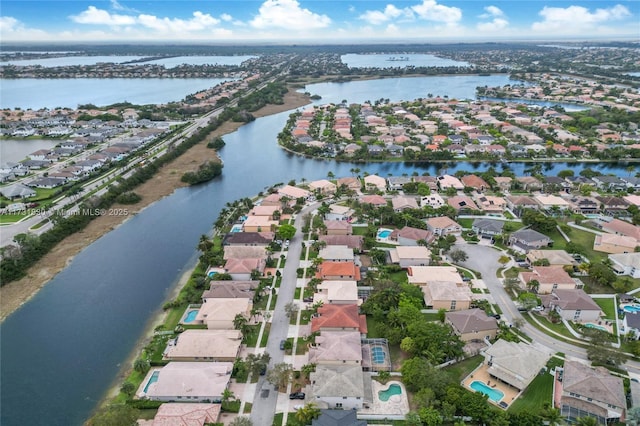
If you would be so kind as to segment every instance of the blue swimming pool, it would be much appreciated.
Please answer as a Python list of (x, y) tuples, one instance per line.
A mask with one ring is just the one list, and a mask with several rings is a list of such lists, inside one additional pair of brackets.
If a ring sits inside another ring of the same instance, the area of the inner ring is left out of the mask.
[(387, 389), (379, 391), (378, 394), (379, 400), (384, 402), (388, 401), (390, 397), (394, 395), (398, 395), (402, 394), (402, 389), (400, 385), (396, 384), (391, 384)]
[(388, 229), (380, 229), (377, 234), (378, 238), (385, 239), (383, 238), (388, 238), (392, 231)]
[(496, 389), (491, 387), (484, 383), (479, 381), (473, 381), (469, 387), (477, 392), (483, 393), (489, 397), (489, 399), (495, 402), (499, 402), (504, 397), (504, 393)]
[(638, 305), (626, 305), (622, 307), (625, 312), (633, 313), (640, 312), (640, 306)]
[(146, 385), (145, 384), (144, 390), (145, 394), (147, 392), (150, 385), (156, 382), (157, 382), (159, 375), (160, 370), (157, 370), (153, 372), (149, 380)]
[(196, 310), (190, 310), (185, 317), (183, 321), (185, 323), (190, 323), (194, 321), (199, 311), (200, 310), (194, 309)]
[(588, 328), (592, 328), (600, 330), (607, 332), (609, 331), (603, 326), (591, 323), (586, 323), (584, 326)]
[(375, 364), (384, 364), (385, 362), (385, 349), (379, 346), (375, 346), (371, 348), (371, 354), (372, 362)]

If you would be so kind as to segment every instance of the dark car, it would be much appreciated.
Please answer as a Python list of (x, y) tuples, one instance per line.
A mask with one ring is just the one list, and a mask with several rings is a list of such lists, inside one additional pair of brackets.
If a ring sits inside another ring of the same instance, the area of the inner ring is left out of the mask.
[(501, 319), (501, 315), (500, 314), (496, 314), (492, 316), (494, 317), (494, 318), (498, 320)]
[(297, 399), (304, 400), (306, 395), (305, 393), (301, 392), (294, 392), (289, 395), (289, 399), (292, 400)]
[(307, 303), (313, 302), (314, 298), (313, 300), (313, 297), (307, 297), (303, 298), (303, 301)]
[(265, 365), (263, 365), (260, 370), (259, 374), (260, 376), (264, 376), (265, 375), (267, 370), (267, 366)]
[(280, 350), (285, 350), (285, 346), (286, 340), (281, 340), (280, 345)]

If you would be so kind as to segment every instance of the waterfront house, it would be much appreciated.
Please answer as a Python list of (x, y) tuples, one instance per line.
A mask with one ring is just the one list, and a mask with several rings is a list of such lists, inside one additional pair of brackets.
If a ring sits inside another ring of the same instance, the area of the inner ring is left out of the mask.
[(234, 232), (226, 234), (223, 240), (223, 246), (268, 246), (274, 239), (276, 233), (270, 232)]
[(255, 205), (247, 214), (248, 217), (255, 216), (260, 216), (268, 218), (270, 220), (277, 220), (281, 212), (281, 206), (269, 206)]
[(231, 275), (233, 280), (250, 280), (253, 272), (257, 273), (261, 276), (264, 272), (266, 265), (265, 258), (245, 258), (239, 259), (235, 258), (231, 258), (226, 260), (224, 267), (225, 272)]
[(208, 329), (213, 330), (234, 330), (234, 318), (240, 314), (249, 320), (251, 310), (253, 303), (252, 299), (244, 298), (205, 298), (199, 310), (193, 323), (196, 324), (206, 324)]
[(228, 362), (170, 362), (164, 367), (151, 369), (137, 393), (138, 398), (160, 401), (217, 402), (221, 402), (224, 391), (228, 387), (234, 363)]
[(533, 266), (531, 272), (523, 271), (519, 273), (519, 278), (524, 286), (528, 286), (531, 281), (534, 280), (538, 282), (537, 294), (547, 294), (557, 289), (566, 290), (571, 290), (577, 288), (577, 282), (566, 272), (562, 266), (556, 265), (552, 266)]
[(370, 204), (375, 207), (387, 206), (387, 200), (383, 197), (379, 195), (365, 195), (360, 198), (360, 203), (363, 204)]
[(497, 189), (500, 191), (507, 191), (512, 188), (511, 187), (513, 179), (510, 177), (506, 177), (498, 176), (493, 178), (496, 184)]
[(205, 299), (212, 298), (246, 298), (253, 299), (254, 294), (259, 285), (259, 281), (252, 281), (220, 280), (222, 281), (214, 280), (209, 282), (210, 288), (204, 291), (202, 297), (203, 303), (205, 303)]
[(382, 192), (386, 191), (387, 186), (386, 179), (383, 178), (377, 175), (373, 174), (374, 175), (368, 175), (364, 177), (365, 189), (369, 191), (375, 190), (382, 191)]
[(387, 178), (387, 186), (389, 190), (396, 191), (402, 190), (404, 185), (411, 182), (412, 181), (411, 177), (403, 176), (390, 176), (388, 177)]
[[(314, 402), (321, 408), (341, 409), (347, 411), (361, 410), (366, 402), (371, 402), (371, 395), (365, 394), (365, 380), (372, 380), (365, 376), (360, 365), (318, 365), (315, 371), (310, 374), (310, 382), (311, 394), (314, 398)], [(370, 386), (366, 386), (371, 394)]]
[(221, 404), (203, 403), (180, 403), (174, 402), (161, 404), (152, 420), (137, 419), (138, 425), (141, 426), (202, 426), (209, 424), (217, 423), (220, 415), (221, 408)]
[(168, 341), (166, 349), (163, 354), (163, 359), (172, 361), (211, 362), (234, 362), (238, 356), (242, 342), (242, 333), (238, 330), (216, 330), (218, 329), (204, 330), (190, 329), (182, 332), (175, 338)]
[(305, 200), (308, 199), (311, 194), (309, 191), (290, 185), (286, 185), (283, 187), (278, 189), (277, 193), (282, 196), (292, 199), (297, 200), (295, 199), (301, 198)]
[(445, 322), (451, 326), (455, 334), (459, 336), (461, 340), (465, 342), (474, 341), (482, 341), (495, 338), (499, 329), (496, 318), (488, 315), (486, 312), (480, 309), (476, 308), (472, 309), (447, 312), (445, 315)]
[(578, 361), (566, 360), (563, 369), (562, 381), (556, 382), (556, 386), (561, 386), (556, 394), (560, 394), (560, 400), (555, 400), (556, 407), (560, 408), (562, 416), (572, 421), (582, 417), (594, 417), (598, 424), (612, 424), (624, 419), (627, 403), (624, 391), (623, 379), (612, 374), (603, 367), (591, 367)]
[(519, 390), (524, 390), (545, 366), (550, 357), (546, 351), (539, 347), (522, 342), (510, 342), (500, 339), (491, 346), (485, 350), (483, 354), (485, 359), (484, 363), (488, 366), (488, 372), (492, 379), (496, 379), (502, 382), (510, 385)]
[(223, 258), (224, 260), (233, 259), (267, 259), (267, 251), (265, 246), (242, 246), (238, 245), (236, 246), (226, 246), (224, 249)]
[(528, 191), (534, 191), (542, 189), (543, 185), (538, 179), (532, 176), (521, 176), (515, 178), (521, 188)]
[(324, 330), (315, 338), (315, 342), (309, 346), (309, 363), (320, 365), (362, 365), (362, 355), (361, 334), (357, 331), (334, 331)]
[(337, 187), (339, 188), (346, 187), (347, 190), (350, 190), (356, 192), (360, 192), (361, 187), (361, 183), (359, 178), (355, 177), (342, 177), (337, 180)]
[(273, 220), (268, 216), (257, 216), (248, 216), (246, 220), (243, 222), (242, 227), (243, 232), (271, 232), (275, 230), (279, 223), (277, 220)]
[(457, 190), (463, 190), (465, 185), (457, 178), (453, 176), (449, 175), (443, 175), (437, 177), (440, 189), (453, 188)]
[(464, 185), (466, 187), (470, 187), (480, 192), (484, 192), (485, 190), (489, 188), (489, 184), (485, 180), (478, 176), (471, 174), (473, 175), (467, 175), (463, 176), (460, 180)]
[(336, 184), (325, 179), (314, 181), (309, 183), (309, 189), (314, 192), (317, 192), (321, 194), (326, 196), (334, 194), (336, 192), (337, 188)]

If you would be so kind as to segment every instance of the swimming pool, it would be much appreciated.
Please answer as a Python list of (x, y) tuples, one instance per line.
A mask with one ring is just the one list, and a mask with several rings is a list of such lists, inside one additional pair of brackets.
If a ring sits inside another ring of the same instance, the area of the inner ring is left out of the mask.
[(385, 362), (385, 353), (384, 348), (383, 348), (379, 346), (375, 346), (371, 348), (371, 354), (372, 362), (375, 364), (384, 364)]
[(640, 305), (625, 305), (624, 304), (623, 309), (625, 312), (633, 313), (640, 312)]
[(584, 326), (588, 328), (592, 328), (608, 332), (607, 328), (606, 328), (603, 326), (591, 323), (585, 323)]
[(147, 392), (150, 385), (156, 382), (157, 382), (159, 375), (160, 370), (157, 370), (153, 372), (149, 380), (146, 385), (145, 384), (144, 390), (145, 394)]
[(195, 309), (197, 310), (190, 310), (185, 317), (183, 321), (183, 323), (190, 323), (194, 321), (199, 311), (199, 310)]
[(391, 396), (398, 395), (402, 394), (402, 389), (400, 385), (396, 384), (391, 384), (388, 388), (384, 390), (378, 391), (378, 396), (379, 400), (384, 402), (388, 401)]
[(385, 239), (389, 237), (393, 230), (380, 228), (377, 234), (377, 237), (381, 239)]
[(209, 271), (208, 273), (208, 277), (212, 279), (214, 278), (214, 276), (218, 273), (215, 271)]
[(470, 386), (474, 391), (482, 393), (488, 396), (490, 400), (494, 402), (498, 402), (504, 397), (504, 393), (496, 389), (491, 387), (484, 383), (479, 381), (473, 381)]
[(231, 229), (230, 232), (241, 232), (243, 227), (242, 224), (234, 224)]

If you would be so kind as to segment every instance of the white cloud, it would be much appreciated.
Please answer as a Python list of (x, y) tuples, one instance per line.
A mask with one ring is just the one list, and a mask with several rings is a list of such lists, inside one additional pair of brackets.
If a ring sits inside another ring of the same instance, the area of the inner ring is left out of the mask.
[(134, 16), (116, 14), (112, 14), (105, 10), (98, 9), (94, 6), (89, 6), (87, 9), (79, 14), (70, 17), (74, 22), (82, 24), (107, 25), (113, 26), (130, 25), (134, 24), (136, 20)]
[(481, 22), (476, 25), (477, 29), (482, 32), (495, 32), (503, 30), (508, 27), (509, 23), (506, 18), (504, 12), (500, 8), (491, 5), (484, 7), (485, 13), (479, 16), (483, 19), (487, 19), (494, 18), (488, 22)]
[(543, 20), (532, 24), (533, 31), (559, 31), (563, 33), (572, 32), (582, 32), (586, 28), (616, 20), (621, 20), (630, 16), (630, 11), (623, 5), (618, 4), (609, 8), (601, 9), (597, 9), (593, 12), (586, 8), (581, 6), (570, 6), (566, 8), (550, 7), (545, 6), (539, 13)]
[(372, 25), (378, 25), (389, 21), (399, 17), (399, 16), (406, 15), (407, 10), (403, 10), (399, 9), (392, 4), (388, 4), (383, 11), (374, 10), (372, 11), (367, 11), (360, 16), (359, 18), (363, 20)]
[(254, 28), (263, 29), (268, 29), (272, 28), (292, 30), (310, 30), (324, 28), (328, 27), (331, 23), (331, 19), (326, 15), (322, 15), (314, 13), (308, 9), (302, 8), (297, 0), (267, 0), (259, 7), (259, 14), (250, 23)]
[(166, 32), (178, 34), (185, 32), (201, 31), (214, 26), (218, 24), (220, 21), (208, 14), (197, 11), (193, 13), (193, 18), (186, 20), (175, 18), (159, 18), (155, 16), (142, 14), (138, 16), (138, 22), (145, 27), (161, 32)]
[(484, 7), (485, 13), (479, 16), (481, 18), (485, 19), (493, 17), (503, 17), (504, 15), (503, 11), (499, 8), (495, 6), (492, 5)]
[(226, 22), (229, 22), (233, 20), (233, 17), (230, 15), (226, 13), (222, 13), (224, 14), (220, 15), (220, 19)]
[(111, 3), (111, 7), (113, 10), (131, 12), (140, 13), (135, 9), (133, 9), (125, 6), (121, 4), (116, 0), (111, 0), (110, 3)]
[(459, 22), (462, 17), (462, 10), (457, 7), (450, 7), (439, 4), (434, 0), (423, 0), (423, 4), (410, 7), (421, 19), (431, 21), (441, 22), (449, 24), (453, 24)]

